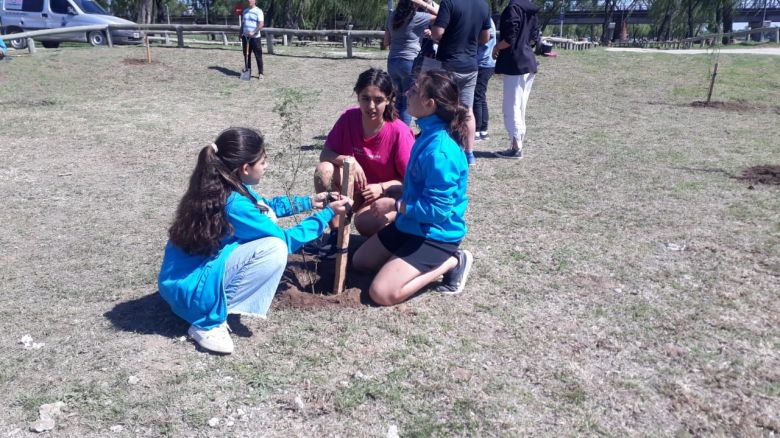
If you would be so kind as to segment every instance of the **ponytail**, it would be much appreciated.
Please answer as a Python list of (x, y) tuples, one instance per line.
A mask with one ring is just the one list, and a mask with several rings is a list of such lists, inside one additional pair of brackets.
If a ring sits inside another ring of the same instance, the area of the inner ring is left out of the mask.
[[(457, 106), (455, 107), (453, 117), (449, 124), (448, 134), (462, 147), (465, 147), (465, 143), (469, 133), (469, 131), (467, 123), (470, 116), (467, 108), (458, 102)], [(437, 115), (444, 120), (447, 115), (442, 113), (444, 112), (437, 108)]]
[(202, 148), (199, 153), (197, 163), (190, 178), (189, 185), (177, 208), (175, 219), (169, 230), (169, 238), (173, 244), (190, 254), (205, 255), (213, 255), (220, 247), (220, 241), (225, 235), (233, 234), (233, 228), (227, 220), (224, 209), (230, 194), (235, 190), (257, 203), (242, 183), (239, 172), (244, 164), (254, 164), (266, 155), (263, 137), (259, 132), (245, 128), (229, 128), (221, 133), (213, 144)]
[(413, 4), (410, 0), (399, 0), (396, 8), (393, 14), (392, 29), (395, 30), (399, 29), (407, 25), (412, 19), (414, 15), (417, 10), (417, 6)]

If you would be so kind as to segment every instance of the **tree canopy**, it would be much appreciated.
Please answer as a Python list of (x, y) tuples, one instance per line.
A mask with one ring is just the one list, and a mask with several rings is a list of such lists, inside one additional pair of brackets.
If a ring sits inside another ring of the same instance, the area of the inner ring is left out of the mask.
[[(567, 26), (567, 33), (579, 36), (599, 34), (603, 41), (607, 36), (605, 31), (608, 21), (615, 21), (611, 14), (616, 11), (627, 11), (646, 10), (653, 24), (633, 26), (633, 36), (656, 39), (670, 39), (697, 35), (703, 31), (731, 31), (733, 11), (741, 4), (753, 2), (759, 7), (762, 0), (534, 0), (541, 8), (540, 17), (543, 28), (563, 10), (591, 10), (604, 12), (606, 17), (602, 26)], [(287, 28), (320, 29), (340, 29), (351, 23), (357, 29), (382, 29), (388, 14), (388, 0), (258, 0), (258, 4), (265, 12), (267, 26)], [(167, 9), (174, 18), (190, 11), (202, 22), (208, 16), (210, 22), (219, 22), (232, 15), (233, 7), (247, 3), (237, 0), (113, 0), (109, 6), (114, 14), (127, 17), (140, 23), (165, 22)], [(494, 13), (499, 13), (510, 0), (474, 0), (487, 2)]]

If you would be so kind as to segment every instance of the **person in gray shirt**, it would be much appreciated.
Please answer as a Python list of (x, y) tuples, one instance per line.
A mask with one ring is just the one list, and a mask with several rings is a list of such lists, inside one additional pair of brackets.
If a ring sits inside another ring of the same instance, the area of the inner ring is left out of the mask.
[(387, 70), (397, 91), (397, 105), (399, 116), (407, 125), (411, 125), (412, 117), (407, 111), (407, 103), (406, 92), (413, 84), (412, 69), (414, 61), (417, 57), (421, 48), (420, 42), (424, 32), (436, 17), (429, 13), (421, 11), (411, 0), (399, 0), (398, 5), (388, 18), (384, 39), (384, 45), (389, 47), (389, 52), (387, 64)]

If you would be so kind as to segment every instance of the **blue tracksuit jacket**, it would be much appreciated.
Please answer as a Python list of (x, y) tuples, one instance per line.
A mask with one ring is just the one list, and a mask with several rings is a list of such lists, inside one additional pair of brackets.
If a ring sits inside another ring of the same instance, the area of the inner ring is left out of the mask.
[(466, 234), (467, 229), (464, 217), (468, 202), (466, 194), (468, 178), (468, 166), (464, 152), (447, 132), (445, 122), (436, 115), (432, 115), (416, 120), (422, 131), (413, 146), (403, 184), (402, 199), (406, 206), (406, 212), (397, 214), (396, 225), (400, 231), (438, 241), (452, 243), (460, 242)]

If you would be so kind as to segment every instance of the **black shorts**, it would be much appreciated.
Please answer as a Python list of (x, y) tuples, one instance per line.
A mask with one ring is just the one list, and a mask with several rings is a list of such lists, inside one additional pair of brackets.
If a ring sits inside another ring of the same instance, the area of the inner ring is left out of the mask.
[(450, 243), (433, 240), (418, 236), (405, 233), (397, 229), (396, 224), (393, 222), (378, 232), (377, 236), (382, 245), (392, 254), (408, 263), (422, 273), (427, 273), (439, 267), (450, 257), (455, 255), (459, 247), (459, 243)]

